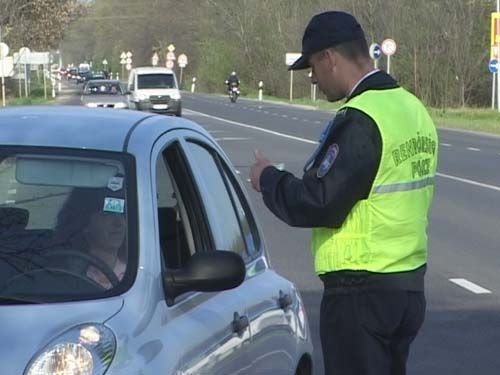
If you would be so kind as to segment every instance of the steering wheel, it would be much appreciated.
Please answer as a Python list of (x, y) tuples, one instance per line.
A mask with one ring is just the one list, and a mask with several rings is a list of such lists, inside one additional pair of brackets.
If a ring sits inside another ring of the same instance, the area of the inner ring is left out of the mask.
[[(74, 250), (60, 249), (52, 250), (43, 253), (44, 256), (53, 257), (70, 257), (77, 258), (83, 261), (88, 265), (92, 266), (98, 269), (106, 278), (111, 284), (114, 287), (119, 284), (120, 281), (110, 266), (105, 262), (99, 258), (90, 256), (89, 254)], [(64, 272), (73, 276), (85, 279), (98, 285), (100, 285), (83, 273), (83, 278), (81, 274), (68, 270), (63, 270)]]

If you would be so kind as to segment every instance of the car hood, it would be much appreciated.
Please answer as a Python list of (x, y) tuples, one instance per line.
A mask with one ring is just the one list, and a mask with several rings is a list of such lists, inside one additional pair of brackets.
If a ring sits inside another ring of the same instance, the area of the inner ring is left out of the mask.
[(123, 307), (123, 300), (120, 296), (96, 301), (87, 301), (66, 303), (17, 305), (0, 305), (0, 360), (2, 374), (23, 374), (28, 363), (37, 353), (53, 340), (69, 329), (80, 324), (89, 322), (102, 323), (118, 312)]

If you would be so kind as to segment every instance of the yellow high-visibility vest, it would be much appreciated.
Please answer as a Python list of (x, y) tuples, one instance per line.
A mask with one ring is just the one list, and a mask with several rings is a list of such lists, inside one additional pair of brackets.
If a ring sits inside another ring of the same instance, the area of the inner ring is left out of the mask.
[(369, 90), (348, 101), (342, 108), (354, 108), (370, 116), (378, 127), (382, 140), (382, 153), (379, 167), (368, 197), (357, 202), (340, 228), (314, 228), (312, 235), (312, 249), (317, 275), (342, 270), (364, 270), (374, 272), (387, 273), (413, 270), (425, 264), (427, 260), (427, 238), (428, 212), (432, 201), (437, 163), (438, 140), (436, 128), (423, 104), (413, 95), (402, 88)]

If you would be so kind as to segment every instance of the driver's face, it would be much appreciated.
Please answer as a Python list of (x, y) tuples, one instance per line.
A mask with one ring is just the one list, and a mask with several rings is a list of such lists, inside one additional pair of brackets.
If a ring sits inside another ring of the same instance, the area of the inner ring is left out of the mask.
[(117, 249), (121, 246), (125, 238), (126, 232), (126, 222), (125, 215), (115, 213), (97, 212), (93, 214), (92, 213), (88, 227), (88, 234), (89, 232), (88, 241), (89, 239), (92, 245), (101, 248)]

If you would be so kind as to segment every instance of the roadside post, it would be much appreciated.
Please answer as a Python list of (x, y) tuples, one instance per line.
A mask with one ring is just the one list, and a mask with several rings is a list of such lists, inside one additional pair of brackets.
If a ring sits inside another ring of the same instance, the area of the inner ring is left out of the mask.
[(9, 48), (7, 44), (1, 42), (1, 29), (0, 32), (0, 63), (1, 69), (0, 73), (1, 79), (1, 83), (2, 89), (1, 87), (2, 95), (2, 106), (5, 107), (6, 105), (5, 82), (5, 64), (4, 60), (7, 56), (9, 51)]
[(129, 51), (127, 52), (126, 53), (126, 61), (125, 59), (126, 65), (126, 69), (129, 73), (132, 68), (132, 58), (133, 54)]
[(258, 100), (261, 101), (262, 101), (263, 97), (263, 81), (259, 81), (258, 86)]
[(184, 54), (182, 54), (178, 56), (178, 63), (180, 70), (180, 75), (179, 84), (182, 90), (183, 74), (183, 69), (187, 66), (188, 62), (188, 59), (186, 55)]
[(382, 51), (380, 45), (377, 43), (372, 43), (369, 48), (369, 52), (370, 56), (374, 61), (374, 68), (377, 69), (378, 67), (378, 61), (380, 58), (382, 54)]
[(310, 71), (308, 75), (311, 81), (311, 99), (312, 101), (316, 101), (316, 92), (317, 84), (312, 82), (312, 71)]
[(157, 66), (159, 61), (159, 58), (158, 53), (155, 52), (152, 57), (152, 66)]
[(500, 55), (500, 0), (497, 0), (496, 12), (491, 13), (491, 48), (489, 68), (492, 73), (493, 77), (492, 98), (492, 109), (494, 109), (495, 83), (496, 81), (497, 107), (500, 113), (500, 74), (498, 71), (499, 67)]
[(396, 42), (392, 39), (388, 38), (382, 42), (381, 47), (382, 52), (387, 56), (387, 73), (390, 74), (390, 59), (392, 55), (396, 52), (397, 46)]
[(495, 110), (495, 103), (496, 83), (496, 77), (498, 74), (499, 62), (498, 60), (494, 58), (489, 61), (488, 67), (493, 76), (492, 85), (492, 97), (491, 108)]
[[(301, 57), (301, 53), (286, 53), (285, 58), (285, 62), (287, 66), (291, 66), (297, 59)], [(293, 99), (293, 70), (290, 70), (290, 83), (289, 96), (289, 100), (292, 101)]]
[(27, 47), (21, 47), (19, 51), (19, 60), (22, 65), (23, 63), (24, 69), (24, 80), (25, 96), (27, 97), (29, 96), (28, 91), (28, 74), (27, 67), (29, 59), (31, 52), (29, 48)]
[(195, 91), (196, 77), (193, 77), (192, 79), (191, 92), (194, 93)]
[(127, 64), (126, 61), (127, 57), (126, 52), (122, 51), (122, 53), (120, 55), (120, 63), (122, 67), (121, 76), (124, 77), (125, 73), (124, 74), (125, 65)]

